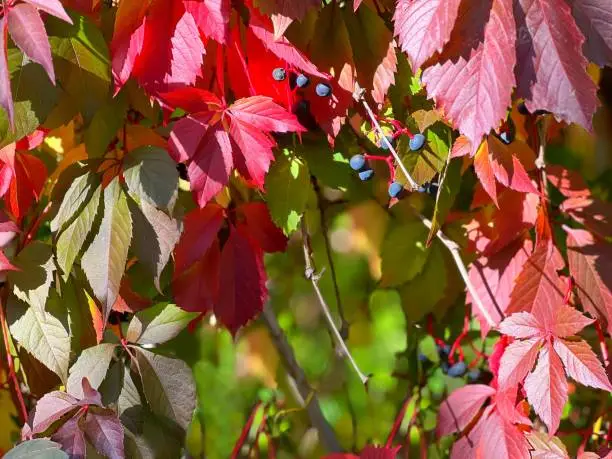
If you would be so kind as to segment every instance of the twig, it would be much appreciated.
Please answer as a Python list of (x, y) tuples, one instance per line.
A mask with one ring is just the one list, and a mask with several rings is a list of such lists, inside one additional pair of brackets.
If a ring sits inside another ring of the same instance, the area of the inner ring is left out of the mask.
[[(0, 301), (0, 319), (2, 331), (4, 347), (7, 362), (9, 379), (12, 381), (14, 388), (14, 396), (17, 402), (18, 407), (20, 411), (20, 416), (23, 423), (26, 423), (28, 419), (28, 414), (23, 396), (15, 370), (13, 359), (10, 351), (9, 334), (9, 329), (6, 317), (5, 308), (5, 301)], [(2, 287), (0, 294), (4, 300), (5, 296), (5, 289)]]
[(346, 344), (339, 331), (330, 312), (329, 308), (323, 296), (319, 286), (320, 273), (317, 274), (313, 259), (309, 233), (307, 229), (305, 219), (302, 219), (302, 229), (303, 247), (305, 263), (305, 276), (312, 284), (329, 327), (343, 353), (348, 359), (355, 372), (361, 380), (362, 384), (367, 385), (369, 377), (364, 374), (359, 368), (347, 347)]
[(284, 362), (286, 370), (294, 380), (299, 393), (304, 401), (310, 398), (310, 402), (305, 407), (307, 411), (312, 425), (318, 430), (321, 441), (327, 450), (331, 452), (342, 452), (342, 449), (331, 426), (325, 418), (321, 410), (318, 398), (307, 380), (303, 369), (299, 366), (292, 348), (279, 324), (275, 314), (270, 305), (266, 304), (264, 307), (262, 316), (270, 332), (273, 341)]
[(388, 149), (396, 160), (398, 165), (413, 189), (418, 189), (419, 186), (405, 167), (398, 154), (391, 142), (386, 138), (385, 134), (377, 120), (375, 115), (367, 102), (363, 96), (364, 90), (358, 87), (357, 88), (353, 96), (358, 102), (361, 102), (367, 113), (373, 126), (378, 133), (381, 139), (381, 141), (385, 143)]
[[(481, 299), (471, 281), (468, 274), (467, 269), (461, 257), (459, 244), (449, 238), (440, 230), (436, 234), (436, 236), (446, 247), (450, 251), (452, 256), (464, 282), (472, 298), (473, 303), (491, 327), (495, 327), (496, 323), (484, 306)], [(418, 218), (420, 219), (427, 228), (431, 229), (432, 225), (432, 222), (422, 215), (417, 213)]]
[(317, 197), (317, 205), (320, 217), (322, 234), (323, 236), (327, 260), (330, 270), (335, 295), (337, 310), (341, 320), (340, 333), (344, 340), (348, 339), (349, 327), (341, 300), (335, 267), (332, 256), (328, 225), (325, 216), (325, 210), (323, 206), (323, 199), (322, 192), (316, 177), (311, 176), (311, 181)]

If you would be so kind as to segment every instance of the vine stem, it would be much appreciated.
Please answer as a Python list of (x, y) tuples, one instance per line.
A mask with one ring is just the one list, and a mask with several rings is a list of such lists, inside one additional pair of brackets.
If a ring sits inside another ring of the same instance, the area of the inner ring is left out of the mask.
[(236, 459), (239, 455), (248, 435), (254, 421), (258, 409), (263, 405), (259, 400), (253, 408), (241, 432), (240, 436), (235, 444), (231, 454), (231, 459)]
[[(0, 304), (0, 323), (2, 330), (3, 340), (7, 363), (8, 371), (8, 376), (14, 387), (14, 393), (23, 423), (26, 423), (28, 419), (28, 413), (20, 386), (15, 370), (14, 363), (10, 350), (9, 335), (9, 329), (6, 317), (5, 306), (6, 302), (2, 301)], [(2, 297), (4, 297), (4, 289), (2, 289)]]
[(335, 323), (328, 306), (323, 296), (319, 286), (319, 280), (322, 273), (316, 273), (315, 265), (312, 255), (312, 251), (309, 233), (304, 218), (302, 220), (302, 230), (303, 248), (305, 263), (305, 277), (310, 280), (320, 305), (329, 327), (338, 345), (341, 349), (343, 353), (348, 359), (355, 372), (363, 384), (367, 385), (369, 377), (364, 374), (359, 368), (348, 348), (342, 336)]
[(311, 423), (318, 430), (321, 441), (327, 450), (331, 452), (342, 452), (343, 450), (331, 426), (323, 415), (318, 399), (312, 388), (307, 380), (303, 369), (299, 366), (292, 348), (285, 334), (280, 326), (273, 310), (269, 304), (266, 304), (263, 310), (262, 317), (270, 333), (275, 346), (282, 358), (286, 369), (295, 382), (296, 387), (302, 400), (309, 400), (305, 404)]
[[(439, 230), (435, 235), (445, 246), (450, 252), (470, 295), (472, 296), (473, 303), (487, 322), (492, 328), (497, 325), (485, 307), (478, 293), (470, 280), (466, 267), (461, 257), (459, 245)], [(386, 138), (382, 129), (369, 105), (364, 98), (364, 90), (357, 85), (357, 87), (353, 96), (356, 101), (361, 102), (369, 116), (372, 124), (388, 147), (413, 189), (417, 189), (418, 185), (409, 173), (400, 158), (393, 146)], [(419, 214), (417, 214), (425, 226), (431, 230), (432, 224), (430, 220)]]
[[(387, 438), (385, 445), (386, 448), (390, 448), (392, 446), (394, 438), (395, 438), (404, 418), (408, 407), (413, 398), (412, 396), (407, 396), (404, 401), (395, 419), (391, 430)], [(415, 409), (416, 412), (416, 406)]]

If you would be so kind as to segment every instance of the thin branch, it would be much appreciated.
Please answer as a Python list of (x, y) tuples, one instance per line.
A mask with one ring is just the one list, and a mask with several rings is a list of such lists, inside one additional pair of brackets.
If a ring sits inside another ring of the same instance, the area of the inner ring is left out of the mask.
[(369, 377), (364, 374), (359, 368), (348, 348), (334, 321), (329, 308), (323, 296), (319, 286), (319, 281), (321, 273), (317, 274), (313, 258), (310, 237), (306, 225), (305, 219), (302, 219), (302, 228), (303, 248), (305, 263), (305, 277), (310, 280), (330, 329), (336, 340), (337, 344), (348, 359), (355, 372), (363, 384), (367, 385)]
[(311, 176), (311, 181), (317, 197), (317, 205), (320, 217), (322, 234), (323, 236), (326, 254), (332, 280), (338, 313), (341, 321), (340, 333), (344, 340), (348, 339), (349, 326), (345, 314), (340, 295), (335, 266), (332, 256), (331, 245), (329, 238), (329, 230), (325, 216), (324, 199), (321, 189), (316, 177)]
[(262, 316), (269, 330), (275, 346), (282, 358), (286, 369), (295, 382), (299, 393), (303, 400), (311, 400), (305, 407), (307, 411), (312, 425), (318, 430), (321, 441), (325, 448), (331, 452), (342, 452), (343, 450), (339, 443), (331, 426), (325, 418), (320, 407), (318, 398), (307, 380), (303, 369), (299, 366), (292, 348), (279, 324), (275, 314), (270, 305), (265, 304)]

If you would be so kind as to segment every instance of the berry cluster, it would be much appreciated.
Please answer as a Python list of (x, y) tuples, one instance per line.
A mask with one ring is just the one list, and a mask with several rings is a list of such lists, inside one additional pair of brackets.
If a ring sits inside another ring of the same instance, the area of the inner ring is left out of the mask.
[[(272, 77), (275, 81), (280, 82), (285, 81), (289, 76), (289, 85), (292, 90), (296, 88), (303, 89), (307, 88), (310, 84), (310, 77), (302, 73), (295, 73), (290, 71), (289, 74), (285, 68), (279, 67), (272, 70)], [(325, 82), (320, 82), (315, 87), (315, 92), (318, 97), (327, 97), (331, 96), (332, 90), (331, 86)]]
[[(460, 378), (467, 374), (467, 378), (469, 382), (478, 382), (483, 376), (482, 371), (477, 368), (469, 369), (467, 364), (463, 360), (452, 363), (449, 361), (451, 349), (451, 346), (447, 344), (438, 344), (436, 346), (440, 360), (440, 367), (445, 375), (455, 378)], [(424, 366), (432, 363), (427, 356), (419, 352), (418, 359)]]

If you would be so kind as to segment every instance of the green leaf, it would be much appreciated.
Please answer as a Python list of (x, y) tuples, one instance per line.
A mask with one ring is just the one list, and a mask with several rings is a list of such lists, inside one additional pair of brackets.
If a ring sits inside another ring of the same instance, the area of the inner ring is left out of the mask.
[(152, 205), (147, 200), (142, 200), (139, 205), (130, 199), (128, 203), (134, 226), (134, 249), (138, 258), (153, 276), (155, 285), (158, 291), (161, 291), (160, 282), (161, 273), (169, 260), (172, 251), (180, 238), (182, 226), (179, 221), (170, 217), (165, 213)]
[(39, 64), (29, 61), (22, 53), (15, 49), (9, 49), (8, 54), (12, 92), (14, 103), (14, 127), (12, 131), (5, 111), (0, 109), (0, 147), (7, 145), (31, 133), (43, 123), (57, 102), (59, 94), (58, 90), (49, 79), (44, 69)]
[(82, 389), (82, 381), (83, 377), (87, 377), (92, 388), (98, 389), (106, 375), (117, 345), (109, 343), (103, 343), (84, 350), (70, 369), (65, 391), (81, 400), (84, 396)]
[(91, 200), (93, 194), (100, 182), (97, 175), (86, 173), (75, 178), (70, 185), (68, 189), (63, 196), (61, 204), (56, 215), (50, 224), (51, 231), (56, 232), (66, 226), (76, 213), (81, 212), (84, 205)]
[(410, 220), (412, 221), (398, 223), (394, 222), (389, 228), (384, 240), (381, 251), (382, 265), (382, 272), (381, 285), (385, 287), (400, 285), (412, 279), (421, 272), (427, 260), (428, 252), (425, 243), (428, 232), (427, 228), (418, 220)]
[(187, 312), (173, 304), (160, 303), (135, 314), (130, 323), (127, 331), (126, 338), (129, 342), (141, 344), (160, 344), (170, 340), (179, 334), (198, 314)]
[(23, 303), (16, 300), (9, 300), (8, 305), (9, 326), (11, 334), (21, 346), (52, 371), (58, 375), (62, 381), (66, 381), (70, 355), (70, 337), (60, 320), (43, 310), (33, 307), (28, 307)]
[(400, 289), (400, 296), (402, 300), (402, 306), (406, 314), (408, 321), (415, 322), (421, 319), (434, 310), (436, 306), (445, 296), (445, 291), (448, 285), (446, 274), (445, 261), (439, 244), (433, 244), (427, 262), (421, 273), (410, 282), (404, 285)]
[(427, 239), (427, 246), (429, 246), (444, 223), (449, 211), (452, 206), (459, 191), (461, 180), (461, 173), (462, 163), (461, 159), (449, 160), (440, 181), (433, 218), (432, 219), (432, 226)]
[[(417, 183), (423, 184), (432, 180), (437, 174), (441, 172), (446, 162), (450, 149), (450, 129), (441, 123), (437, 123), (425, 132), (427, 138), (426, 147), (417, 152), (412, 152), (409, 148), (409, 138), (405, 136), (400, 137), (397, 147), (400, 156), (405, 166)], [(396, 173), (399, 183), (405, 183), (405, 177), (399, 168)]]
[(103, 156), (106, 151), (108, 146), (115, 136), (117, 132), (123, 125), (128, 109), (127, 98), (122, 90), (119, 95), (113, 98), (108, 98), (96, 113), (94, 114), (90, 124), (86, 131), (84, 136), (87, 153), (90, 158), (98, 158)]
[(85, 117), (87, 125), (106, 100), (109, 93), (111, 80), (109, 51), (101, 31), (94, 23), (84, 16), (72, 13), (73, 25), (48, 15), (46, 28), (48, 33), (57, 77), (60, 85), (71, 98), (73, 103)]
[(61, 450), (61, 445), (47, 439), (34, 439), (22, 443), (7, 452), (4, 456), (5, 459), (68, 459), (68, 455)]
[(281, 154), (272, 165), (266, 177), (265, 186), (268, 207), (273, 220), (288, 236), (296, 230), (309, 199), (309, 195), (313, 192), (309, 171), (307, 165), (297, 157)]
[(126, 197), (120, 186), (117, 176), (104, 191), (104, 215), (98, 232), (93, 241), (84, 254), (81, 263), (82, 267), (95, 295), (102, 304), (103, 317), (105, 322), (118, 295), (122, 278), (124, 273), (129, 248), (132, 236), (132, 223)]
[(74, 263), (94, 225), (100, 204), (101, 198), (101, 186), (97, 186), (85, 207), (65, 230), (61, 232), (57, 240), (56, 246), (57, 260), (59, 266), (62, 270), (64, 279), (66, 279), (71, 271)]
[(125, 160), (124, 176), (130, 194), (137, 202), (146, 201), (159, 208), (171, 213), (177, 198), (179, 176), (175, 163), (164, 149), (152, 146), (137, 148), (128, 154)]
[(182, 360), (172, 359), (131, 345), (131, 349), (135, 352), (144, 392), (152, 411), (176, 422), (185, 431), (190, 421), (195, 405), (195, 385), (190, 368)]
[(18, 255), (13, 262), (21, 271), (11, 271), (8, 275), (8, 280), (13, 286), (13, 292), (17, 298), (36, 308), (40, 311), (44, 311), (55, 269), (55, 266), (52, 259), (52, 247), (39, 241), (35, 241), (24, 248)]

